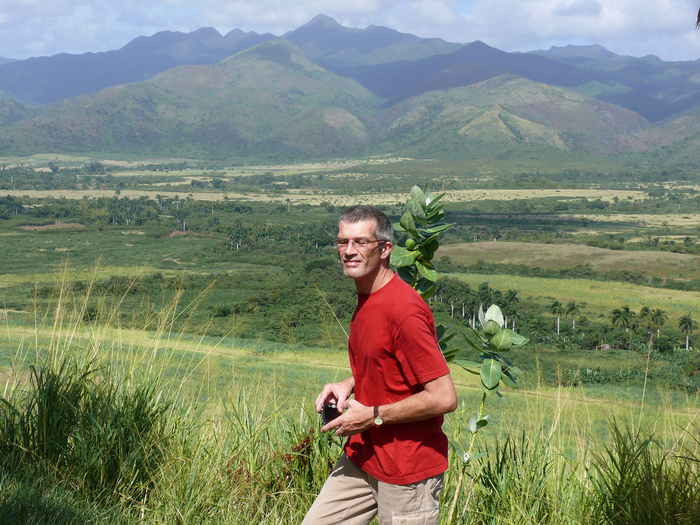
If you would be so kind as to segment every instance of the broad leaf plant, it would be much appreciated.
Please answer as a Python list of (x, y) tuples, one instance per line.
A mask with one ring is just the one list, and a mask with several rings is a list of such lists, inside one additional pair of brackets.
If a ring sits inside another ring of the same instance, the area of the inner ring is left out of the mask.
[[(442, 352), (448, 362), (453, 362), (472, 374), (479, 376), (482, 389), (481, 401), (477, 414), (470, 418), (468, 429), (471, 435), (469, 446), (466, 453), (458, 443), (453, 443), (463, 460), (463, 466), (486, 455), (485, 453), (475, 453), (475, 441), (479, 430), (487, 425), (489, 416), (483, 413), (487, 397), (493, 395), (501, 396), (499, 390), (502, 385), (514, 388), (520, 387), (517, 380), (523, 373), (503, 355), (513, 348), (520, 347), (528, 343), (528, 339), (507, 328), (500, 307), (492, 304), (484, 313), (483, 304), (479, 311), (479, 329), (465, 328), (461, 333), (466, 343), (466, 350), (478, 352), (475, 360), (455, 359), (460, 348), (448, 348), (448, 343), (458, 332), (441, 325), (437, 326), (438, 341)], [(437, 290), (438, 272), (433, 260), (440, 243), (439, 239), (453, 224), (444, 223), (444, 206), (440, 201), (445, 194), (437, 195), (414, 185), (406, 202), (406, 210), (402, 215), (398, 224), (394, 224), (395, 232), (407, 234), (405, 240), (397, 243), (391, 255), (391, 263), (401, 278), (412, 286), (427, 301)], [(447, 522), (451, 522), (465, 472), (463, 467)]]

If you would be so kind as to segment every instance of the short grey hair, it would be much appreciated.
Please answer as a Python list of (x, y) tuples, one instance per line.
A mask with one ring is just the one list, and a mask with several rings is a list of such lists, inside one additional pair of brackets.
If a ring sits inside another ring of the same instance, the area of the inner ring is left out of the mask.
[(339, 224), (342, 222), (351, 223), (355, 223), (363, 221), (372, 220), (376, 222), (375, 235), (377, 240), (385, 240), (393, 243), (393, 238), (394, 230), (390, 219), (384, 212), (374, 206), (362, 205), (356, 205), (345, 210), (339, 219)]

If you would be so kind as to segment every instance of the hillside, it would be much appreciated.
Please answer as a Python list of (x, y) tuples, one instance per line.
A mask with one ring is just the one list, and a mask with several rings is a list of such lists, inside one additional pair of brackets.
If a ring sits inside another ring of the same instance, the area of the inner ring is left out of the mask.
[(651, 144), (651, 138), (642, 139), (635, 134), (648, 128), (648, 123), (640, 116), (627, 110), (586, 97), (573, 90), (555, 87), (513, 76), (501, 76), (471, 86), (443, 91), (431, 91), (398, 104), (394, 109), (401, 115), (390, 124), (388, 138), (398, 148), (411, 147), (417, 155), (426, 155), (445, 144), (473, 151), (489, 144), (504, 144), (537, 143), (568, 151), (594, 152), (603, 155), (622, 150), (631, 151), (643, 151)]
[(331, 155), (348, 154), (368, 142), (368, 133), (363, 122), (372, 123), (362, 112), (377, 102), (376, 97), (352, 81), (332, 74), (306, 60), (294, 46), (282, 40), (275, 40), (239, 54), (213, 65), (176, 67), (145, 82), (118, 86), (51, 106), (40, 115), (0, 130), (0, 142), (3, 150), (13, 148), (22, 151), (125, 151), (144, 154), (164, 154), (195, 157), (204, 155), (219, 157), (256, 155), (260, 156)]
[(549, 58), (587, 72), (595, 81), (590, 84), (580, 84), (577, 88), (602, 100), (619, 105), (637, 112), (652, 122), (680, 114), (700, 104), (700, 93), (698, 89), (697, 79), (700, 72), (700, 60), (683, 62), (666, 62), (652, 55), (639, 58), (614, 54), (599, 46), (568, 46), (564, 48), (554, 47), (547, 51), (537, 51), (538, 55)]
[[(298, 159), (377, 154), (390, 154), (447, 159), (464, 159), (487, 155), (534, 156), (551, 161), (573, 153), (589, 157), (632, 155), (636, 167), (691, 167), (700, 135), (700, 88), (694, 80), (700, 73), (700, 62), (666, 63), (655, 57), (621, 57), (599, 46), (567, 47), (529, 53), (506, 53), (479, 42), (456, 44), (436, 39), (423, 39), (384, 27), (346, 28), (323, 14), (280, 38), (235, 30), (223, 37), (211, 27), (187, 34), (167, 32), (137, 39), (118, 51), (80, 55), (63, 55), (16, 61), (0, 66), (0, 87), (7, 97), (0, 113), (0, 155), (23, 155), (41, 152), (104, 152), (213, 158)], [(46, 107), (30, 109), (13, 101), (20, 97), (33, 105), (51, 102)]]

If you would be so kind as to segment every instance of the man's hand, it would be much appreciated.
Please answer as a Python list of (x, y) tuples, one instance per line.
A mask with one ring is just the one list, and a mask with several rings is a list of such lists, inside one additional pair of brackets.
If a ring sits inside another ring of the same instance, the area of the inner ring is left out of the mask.
[(327, 432), (335, 429), (335, 435), (345, 437), (360, 433), (370, 428), (374, 425), (373, 421), (374, 415), (373, 407), (368, 407), (354, 400), (349, 400), (345, 403), (346, 408), (342, 415), (331, 421), (321, 428), (322, 432)]
[(352, 395), (354, 388), (354, 378), (351, 376), (341, 382), (326, 384), (317, 398), (315, 403), (316, 411), (320, 413), (322, 410), (324, 403), (335, 403), (339, 412), (342, 414), (347, 407), (346, 400)]

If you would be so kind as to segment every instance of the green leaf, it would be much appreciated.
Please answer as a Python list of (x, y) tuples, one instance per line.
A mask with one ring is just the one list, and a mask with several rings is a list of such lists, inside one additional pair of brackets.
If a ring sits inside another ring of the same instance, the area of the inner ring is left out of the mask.
[(442, 324), (436, 324), (436, 333), (439, 341), (443, 341), (447, 342), (457, 335), (457, 332), (455, 331), (448, 333), (448, 330), (452, 327), (446, 326)]
[(457, 353), (458, 353), (460, 349), (456, 348), (450, 349), (441, 347), (440, 346), (442, 354), (445, 359), (446, 362), (452, 362)]
[(505, 372), (509, 373), (512, 377), (521, 377), (523, 374), (522, 370), (517, 367), (518, 366), (510, 365), (509, 367), (505, 369)]
[(485, 333), (491, 336), (492, 336), (501, 331), (503, 331), (501, 327), (497, 322), (492, 320), (488, 320), (485, 325), (484, 328)]
[(405, 203), (408, 211), (404, 213), (410, 213), (414, 221), (421, 224), (425, 224), (425, 214), (423, 209), (419, 202), (414, 199), (410, 199)]
[(412, 265), (409, 266), (397, 267), (396, 266), (396, 270), (400, 278), (406, 282), (410, 285), (413, 286), (414, 279), (414, 275), (417, 273)]
[(430, 235), (438, 234), (442, 233), (454, 225), (456, 223), (451, 223), (449, 224), (435, 225), (428, 228), (422, 229), (422, 233)]
[(419, 252), (407, 250), (405, 247), (399, 246), (394, 246), (390, 256), (390, 264), (397, 268), (400, 267), (412, 266), (419, 255)]
[(489, 347), (494, 351), (506, 351), (511, 349), (512, 343), (511, 337), (507, 330), (502, 329), (495, 333), (489, 341)]
[[(421, 241), (420, 245), (422, 246), (426, 246), (439, 237), (439, 234), (435, 234), (428, 237)], [(426, 233), (426, 230), (423, 230), (423, 233)]]
[(417, 185), (415, 185), (411, 188), (410, 193), (411, 197), (416, 200), (420, 202), (424, 202), (425, 196), (424, 191)]
[(426, 210), (426, 221), (429, 223), (434, 222), (438, 222), (443, 220), (445, 216), (445, 214), (444, 210), (440, 209), (441, 210), (429, 211)]
[(421, 277), (416, 284), (415, 288), (419, 293), (424, 300), (426, 300), (433, 296), (437, 288), (437, 284)]
[(504, 371), (501, 379), (505, 385), (511, 388), (519, 388), (519, 386), (516, 381), (514, 377), (511, 376), (508, 372), (509, 371)]
[(476, 375), (480, 375), (480, 370), (483, 363), (472, 362), (474, 361), (460, 360), (454, 360), (454, 363), (458, 365), (468, 372)]
[[(416, 260), (415, 264), (418, 271), (424, 278), (434, 282), (437, 281), (438, 277), (437, 271), (433, 269), (433, 265), (427, 261), (420, 261)], [(419, 252), (411, 252), (414, 253), (421, 253)]]
[(400, 219), (400, 224), (403, 229), (408, 232), (415, 237), (419, 237), (416, 227), (413, 214), (409, 210), (403, 213)]
[(501, 381), (502, 371), (501, 363), (497, 360), (493, 359), (485, 359), (481, 366), (481, 372), (480, 372), (482, 384), (488, 390), (496, 389)]
[(478, 420), (476, 416), (472, 416), (469, 421), (469, 429), (472, 434), (478, 433), (478, 429), (485, 427), (488, 423), (488, 416), (484, 416)]
[[(483, 349), (480, 344), (482, 341), (477, 332), (470, 328), (468, 328), (469, 332), (463, 332), (462, 334), (468, 345), (472, 348), (478, 352), (481, 352)], [(479, 338), (479, 344), (474, 340), (472, 336)]]
[(511, 336), (512, 345), (517, 347), (522, 346), (529, 343), (529, 339), (519, 334), (514, 331), (509, 329), (503, 330), (507, 332)]
[(485, 384), (484, 386), (483, 381), (481, 385), (483, 390), (487, 395), (491, 395), (495, 394), (499, 396), (500, 398), (500, 394), (498, 391), (500, 383), (496, 386), (492, 388), (488, 388)]
[(430, 193), (426, 211), (431, 212), (438, 209), (440, 205), (438, 203), (447, 193), (443, 193), (438, 195)]

